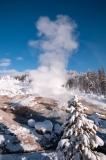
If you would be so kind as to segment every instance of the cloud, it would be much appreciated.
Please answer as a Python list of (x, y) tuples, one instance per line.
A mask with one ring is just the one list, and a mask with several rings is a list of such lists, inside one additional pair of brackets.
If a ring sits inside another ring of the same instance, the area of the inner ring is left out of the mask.
[(19, 76), (24, 74), (28, 74), (30, 71), (31, 70), (26, 70), (22, 72), (20, 72), (14, 69), (9, 70), (3, 69), (5, 70), (0, 70), (0, 76), (7, 76), (5, 75), (15, 76), (19, 75)]
[(40, 54), (38, 58), (40, 66), (35, 70), (33, 70), (29, 72), (30, 76), (33, 80), (29, 87), (33, 90), (32, 91), (40, 94), (44, 96), (52, 96), (61, 94), (64, 92), (64, 88), (61, 86), (66, 82), (67, 78), (67, 74), (66, 69), (68, 62), (68, 57), (72, 55), (73, 51), (77, 49), (78, 48), (77, 35), (76, 31), (77, 25), (74, 21), (67, 16), (59, 15), (58, 14), (55, 21), (50, 20), (48, 17), (40, 17), (36, 23), (35, 24), (36, 27), (38, 31), (38, 40), (30, 40), (29, 39), (28, 44), (31, 48), (38, 49), (41, 54)]
[(21, 57), (17, 57), (15, 58), (19, 61), (23, 60), (23, 58)]
[(0, 58), (0, 67), (6, 67), (10, 65), (11, 65), (11, 59), (2, 58), (1, 60)]

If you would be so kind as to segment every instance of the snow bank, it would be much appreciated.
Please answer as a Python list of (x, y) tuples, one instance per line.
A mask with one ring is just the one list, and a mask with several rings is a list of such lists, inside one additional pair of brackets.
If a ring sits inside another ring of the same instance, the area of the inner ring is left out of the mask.
[(13, 77), (7, 76), (3, 76), (5, 77), (1, 77), (0, 80), (0, 95), (7, 95), (11, 97), (19, 94), (23, 94), (27, 93), (22, 91), (23, 87), (26, 88), (27, 87), (29, 83), (26, 81), (22, 82), (18, 80), (17, 80)]
[(5, 141), (5, 137), (2, 135), (0, 135), (0, 146), (2, 146)]
[(92, 102), (90, 103), (100, 106), (100, 108), (102, 108), (106, 110), (106, 98), (103, 96), (102, 95), (100, 96), (92, 94), (83, 93), (79, 92), (77, 95), (81, 98), (85, 99), (87, 103), (88, 102)]
[(104, 144), (103, 140), (99, 137), (96, 135), (95, 136), (95, 143), (99, 144), (97, 145), (99, 146), (103, 146)]
[(99, 115), (95, 113), (90, 116), (89, 117), (90, 119), (94, 121), (94, 122), (98, 127), (99, 123), (100, 119), (99, 120)]
[(70, 97), (74, 97), (72, 96), (76, 95), (81, 99), (85, 99), (86, 102), (89, 102), (96, 105), (100, 106), (100, 108), (102, 108), (106, 110), (106, 98), (103, 96), (102, 95), (100, 96), (92, 94), (87, 94), (89, 93), (82, 92), (77, 89), (72, 89), (68, 91), (68, 95), (69, 93)]
[(62, 130), (61, 126), (59, 124), (55, 124), (54, 128), (54, 132), (58, 134), (60, 134)]
[(100, 160), (106, 160), (106, 155), (105, 155), (102, 153), (98, 153), (99, 157), (100, 155)]
[(43, 121), (45, 122), (39, 122), (35, 123), (35, 129), (40, 131), (41, 130), (44, 134), (47, 130), (48, 131), (52, 132), (53, 126), (52, 122), (48, 120)]

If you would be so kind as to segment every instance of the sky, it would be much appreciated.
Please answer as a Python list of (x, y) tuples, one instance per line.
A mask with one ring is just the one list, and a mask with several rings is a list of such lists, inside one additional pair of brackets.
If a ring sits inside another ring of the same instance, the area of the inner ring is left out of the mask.
[[(62, 52), (64, 56), (59, 59), (64, 63), (64, 68), (67, 70), (75, 70), (79, 72), (85, 72), (89, 69), (95, 71), (99, 68), (103, 66), (106, 71), (106, 1), (104, 0), (70, 0), (8, 0), (0, 0), (0, 75), (4, 74), (19, 74), (20, 72), (24, 73), (26, 71), (39, 69), (38, 68), (43, 65), (48, 66), (48, 62), (45, 61), (46, 58), (49, 61), (50, 54), (47, 55), (48, 49), (46, 48), (55, 47), (55, 48), (49, 50), (49, 53), (51, 53), (51, 57), (56, 64), (56, 58), (58, 60), (56, 47)], [(60, 32), (62, 35), (61, 26), (65, 22), (67, 32), (64, 30), (62, 37), (65, 40), (59, 39), (61, 37)], [(72, 33), (67, 29), (68, 25), (72, 27)], [(51, 24), (56, 24), (54, 31)], [(44, 46), (45, 42), (47, 42), (48, 46), (47, 45), (45, 50)], [(73, 43), (72, 47), (70, 47), (68, 42)], [(54, 33), (48, 35), (47, 31)], [(55, 33), (57, 33), (60, 35), (54, 37)], [(52, 51), (55, 51), (56, 55), (53, 53), (52, 55)], [(69, 38), (68, 34), (72, 34)], [(60, 44), (60, 48), (56, 45)], [(58, 67), (62, 69), (58, 63)], [(59, 19), (59, 15), (62, 17)], [(67, 46), (65, 49), (65, 45)], [(60, 30), (57, 29), (60, 28)]]

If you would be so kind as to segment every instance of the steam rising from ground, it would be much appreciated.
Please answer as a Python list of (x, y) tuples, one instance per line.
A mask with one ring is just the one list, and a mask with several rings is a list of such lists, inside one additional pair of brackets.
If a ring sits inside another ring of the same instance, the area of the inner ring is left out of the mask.
[(72, 55), (73, 51), (74, 50), (78, 48), (78, 44), (76, 40), (77, 37), (75, 32), (77, 26), (75, 22), (71, 20), (68, 16), (58, 15), (56, 20), (54, 21), (51, 20), (47, 17), (40, 17), (35, 25), (38, 31), (38, 40), (30, 40), (28, 43), (29, 46), (32, 47), (36, 50), (37, 49), (41, 53), (38, 58), (40, 63), (39, 67), (35, 70), (30, 71), (30, 78), (33, 80), (29, 87), (32, 89), (32, 92), (38, 93), (42, 95), (43, 96), (51, 96), (51, 97), (64, 95), (63, 94), (67, 91), (61, 86), (66, 83), (68, 76), (67, 78), (67, 73), (66, 69), (68, 62), (68, 57)]

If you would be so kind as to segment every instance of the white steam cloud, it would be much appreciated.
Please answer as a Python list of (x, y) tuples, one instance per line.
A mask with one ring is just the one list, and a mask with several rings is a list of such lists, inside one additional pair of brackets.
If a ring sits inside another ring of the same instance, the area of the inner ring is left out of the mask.
[(40, 17), (36, 24), (35, 24), (38, 31), (38, 40), (30, 40), (28, 43), (29, 46), (39, 50), (42, 53), (38, 56), (39, 60), (40, 66), (35, 70), (30, 71), (30, 78), (34, 81), (29, 85), (33, 92), (41, 94), (43, 96), (55, 96), (63, 94), (66, 90), (61, 86), (66, 82), (67, 78), (66, 67), (67, 67), (68, 61), (69, 56), (71, 56), (74, 50), (78, 48), (78, 44), (76, 40), (77, 36), (76, 35), (76, 27), (77, 27), (76, 23), (67, 16), (59, 15), (58, 15), (56, 20), (55, 21), (51, 21), (48, 17)]

